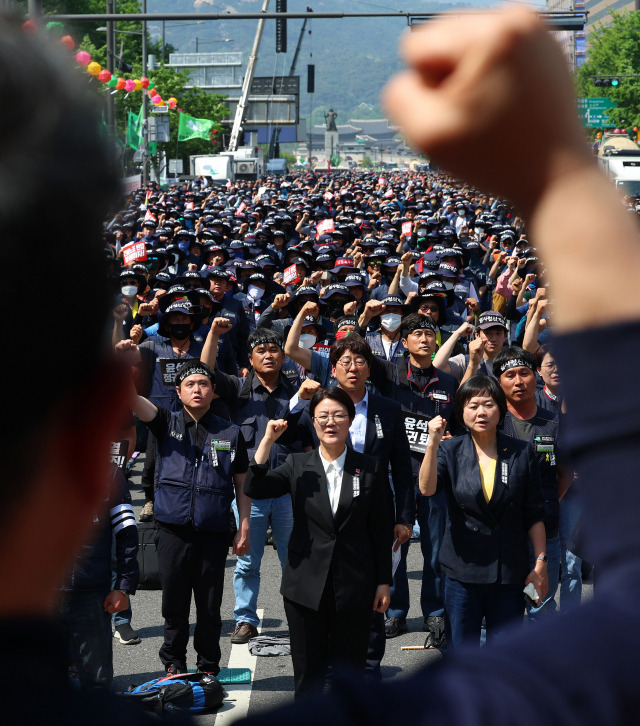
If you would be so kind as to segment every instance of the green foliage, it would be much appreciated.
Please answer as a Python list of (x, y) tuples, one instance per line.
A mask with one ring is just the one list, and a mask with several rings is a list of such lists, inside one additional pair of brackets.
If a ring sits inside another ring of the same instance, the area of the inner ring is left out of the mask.
[(610, 112), (609, 117), (614, 126), (631, 127), (640, 125), (640, 78), (622, 78), (618, 88), (596, 87), (590, 77), (596, 75), (617, 75), (640, 74), (640, 11), (624, 12), (612, 11), (610, 25), (597, 25), (590, 35), (588, 60), (578, 71), (576, 81), (578, 95), (582, 97), (608, 97), (617, 102), (618, 107)]
[(295, 154), (290, 153), (281, 151), (280, 157), (285, 159), (289, 169), (294, 167), (297, 163), (297, 158)]
[(373, 166), (371, 158), (367, 156), (366, 156), (362, 158), (361, 166), (364, 168), (370, 168)]

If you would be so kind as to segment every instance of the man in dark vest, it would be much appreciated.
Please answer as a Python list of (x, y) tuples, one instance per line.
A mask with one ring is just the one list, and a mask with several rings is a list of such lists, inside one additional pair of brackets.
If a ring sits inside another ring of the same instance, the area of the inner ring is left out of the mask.
[(155, 476), (155, 516), (159, 526), (157, 548), (162, 590), (162, 614), (165, 619), (164, 641), (159, 654), (167, 674), (187, 672), (186, 651), (189, 635), (189, 615), (192, 590), (196, 601), (197, 617), (194, 639), (197, 670), (217, 675), (219, 671), (221, 619), (220, 614), (226, 560), (229, 544), (230, 508), (235, 495), (239, 517), (238, 531), (233, 541), (234, 554), (243, 555), (249, 551), (249, 520), (250, 502), (243, 492), (243, 484), (248, 465), (247, 448), (239, 427), (214, 415), (210, 410), (215, 388), (215, 373), (199, 360), (182, 364), (176, 376), (176, 390), (182, 404), (182, 411), (173, 412), (158, 407), (145, 398), (134, 395), (131, 406), (138, 417), (147, 424), (157, 441)]

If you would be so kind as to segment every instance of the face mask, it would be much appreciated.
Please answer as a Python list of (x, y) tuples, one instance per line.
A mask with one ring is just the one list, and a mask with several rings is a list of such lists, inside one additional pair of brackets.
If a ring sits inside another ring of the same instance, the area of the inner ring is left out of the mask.
[(190, 336), (191, 330), (191, 324), (178, 324), (174, 323), (167, 326), (170, 332), (171, 336), (177, 340), (184, 340)]
[(265, 291), (261, 289), (254, 285), (249, 285), (248, 290), (248, 295), (255, 300), (259, 300), (263, 296)]
[(311, 349), (315, 344), (317, 340), (316, 336), (309, 334), (301, 334), (299, 338), (299, 347), (305, 349)]
[(458, 214), (460, 217), (464, 217), (466, 214), (467, 213), (463, 210), (462, 210), (458, 212)]
[(417, 235), (420, 237), (426, 237), (427, 233), (427, 228), (419, 228), (417, 231)]
[(122, 294), (126, 297), (131, 297), (136, 295), (138, 291), (138, 287), (135, 285), (125, 285), (121, 287)]
[(350, 335), (350, 331), (338, 331), (335, 336), (336, 340), (339, 340), (344, 338)]
[(381, 322), (383, 327), (391, 332), (395, 332), (399, 327), (401, 323), (402, 316), (398, 314), (389, 313), (381, 317)]
[(337, 302), (329, 304), (328, 308), (330, 317), (336, 319), (340, 317), (344, 314), (344, 302)]

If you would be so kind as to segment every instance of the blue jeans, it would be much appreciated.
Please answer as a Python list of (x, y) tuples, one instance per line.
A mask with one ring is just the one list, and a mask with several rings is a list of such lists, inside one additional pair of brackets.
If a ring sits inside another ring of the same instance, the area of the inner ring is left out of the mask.
[[(289, 539), (293, 525), (293, 514), (290, 494), (278, 498), (263, 500), (252, 500), (250, 520), (250, 549), (247, 555), (238, 557), (233, 579), (235, 598), (234, 618), (237, 623), (246, 622), (257, 627), (259, 620), (257, 614), (257, 602), (260, 583), (260, 567), (265, 545), (266, 533), (270, 522), (282, 569), (286, 561)], [(233, 508), (237, 523), (238, 521), (237, 508), (234, 501)]]
[(68, 628), (70, 636), (70, 660), (75, 666), (83, 688), (91, 688), (100, 686), (108, 688), (112, 685), (113, 675), (111, 617), (103, 608), (103, 602), (109, 590), (104, 591), (70, 592), (65, 596), (60, 610), (63, 621)]
[(580, 495), (573, 493), (570, 488), (560, 502), (560, 521), (559, 525), (561, 577), (560, 588), (560, 604), (563, 612), (580, 605), (582, 586), (582, 559), (571, 552), (567, 546), (580, 515), (581, 509)]
[(508, 626), (523, 619), (523, 601), (522, 584), (477, 584), (465, 583), (446, 577), (444, 587), (444, 600), (451, 645), (457, 648), (464, 643), (472, 645), (480, 645), (483, 618), (485, 619), (487, 639), (491, 640)]
[[(546, 539), (546, 552), (548, 560), (547, 570), (548, 578), (548, 592), (542, 603), (538, 606), (532, 606), (527, 602), (526, 606), (529, 622), (535, 622), (542, 621), (546, 618), (555, 614), (557, 607), (555, 597), (559, 583), (560, 561), (560, 544), (559, 535)], [(530, 567), (533, 569), (535, 562), (531, 545), (529, 543), (530, 561)]]
[[(420, 605), (423, 617), (440, 616), (444, 615), (443, 592), (443, 584), (439, 561), (439, 552), (444, 534), (446, 519), (446, 497), (443, 490), (432, 497), (424, 497), (416, 490), (418, 521), (421, 533), (420, 545), (423, 557), (423, 567)], [(409, 542), (401, 546), (401, 559), (393, 579), (390, 606), (386, 613), (387, 617), (395, 617), (406, 618), (409, 610), (409, 590), (406, 569), (406, 559)]]

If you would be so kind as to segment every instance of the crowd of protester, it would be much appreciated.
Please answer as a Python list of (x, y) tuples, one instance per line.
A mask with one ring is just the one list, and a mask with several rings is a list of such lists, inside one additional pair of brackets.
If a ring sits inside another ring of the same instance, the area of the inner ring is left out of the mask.
[[(388, 482), (388, 536), (398, 554), (384, 615), (372, 609), (368, 646), (356, 656), (329, 650), (323, 657), (352, 660), (371, 679), (380, 679), (385, 640), (406, 634), (410, 607), (406, 563), (409, 544), (420, 548), (423, 561), (420, 601), (412, 606), (422, 614), (427, 647), (443, 649), (496, 634), (526, 614), (532, 622), (580, 604), (583, 565), (573, 536), (581, 508), (577, 475), (562, 454), (563, 399), (559, 373), (548, 344), (552, 329), (553, 299), (526, 222), (512, 205), (439, 172), (332, 171), (305, 172), (218, 185), (203, 177), (135, 190), (103, 228), (105, 255), (114, 296), (112, 341), (117, 351), (130, 357), (136, 389), (153, 407), (136, 406), (120, 432), (129, 452), (145, 452), (142, 482), (145, 498), (139, 521), (156, 522), (166, 639), (159, 656), (169, 674), (187, 671), (188, 610), (192, 590), (199, 610), (195, 644), (200, 671), (219, 672), (222, 581), (231, 527), (237, 561), (233, 578), (236, 628), (230, 642), (242, 645), (257, 636), (261, 560), (266, 542), (274, 542), (284, 572), (294, 520), (291, 493), (249, 501), (238, 491), (271, 421), (287, 421), (266, 459), (273, 470), (291, 455), (317, 449), (320, 430), (307, 409), (317, 391), (336, 385), (346, 391), (354, 405), (346, 447), (381, 459)], [(231, 468), (224, 472), (236, 494), (223, 499), (231, 514), (209, 526), (174, 514), (181, 506), (163, 475), (169, 453), (163, 443), (171, 413), (197, 425), (206, 408), (207, 415), (237, 427)], [(444, 474), (426, 496), (418, 486), (418, 473), (439, 443), (471, 431), (462, 409), (482, 395), (501, 396), (496, 422), (502, 434), (523, 441), (531, 461), (524, 527), (500, 544), (500, 530), (515, 501), (497, 451), (476, 450), (463, 467), (471, 499), (485, 517), (465, 511), (462, 495), (444, 484)], [(212, 529), (224, 537), (216, 544), (215, 576), (192, 575), (175, 582), (192, 553), (194, 537), (205, 562)], [(475, 534), (462, 576), (451, 564), (451, 531), (456, 518)], [(210, 394), (196, 415), (175, 377), (188, 378), (189, 369), (210, 381)], [(125, 645), (141, 642), (131, 623), (131, 606), (113, 607), (116, 636)], [(134, 522), (129, 497), (112, 509), (120, 533)], [(134, 242), (140, 242), (135, 261), (123, 260)], [(510, 590), (508, 606), (493, 592)], [(516, 566), (500, 547), (518, 552)], [(531, 582), (536, 588), (526, 600), (522, 589)], [(136, 590), (131, 584), (120, 588), (127, 596)]]

